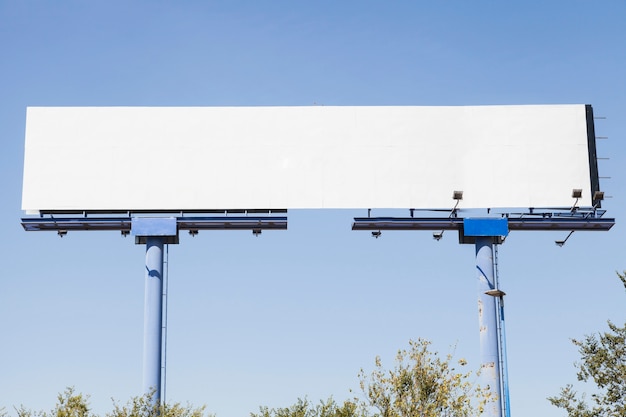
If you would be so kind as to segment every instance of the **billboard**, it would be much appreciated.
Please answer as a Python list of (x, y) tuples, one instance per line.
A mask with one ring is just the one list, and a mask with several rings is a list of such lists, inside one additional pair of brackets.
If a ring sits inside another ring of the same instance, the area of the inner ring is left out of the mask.
[(573, 205), (572, 189), (583, 190), (578, 205), (592, 205), (593, 193), (598, 187), (591, 105), (516, 105), (512, 106), (353, 106), (251, 107), (29, 107), (27, 111), (22, 209), (29, 213), (80, 211), (267, 209), (370, 208), (450, 208), (454, 191), (464, 191), (460, 208), (490, 208), (567, 207)]

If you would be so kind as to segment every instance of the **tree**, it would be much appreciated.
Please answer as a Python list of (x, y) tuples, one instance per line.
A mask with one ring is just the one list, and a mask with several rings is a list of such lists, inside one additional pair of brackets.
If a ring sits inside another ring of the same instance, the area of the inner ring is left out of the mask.
[(251, 417), (367, 417), (362, 412), (357, 403), (352, 401), (345, 401), (343, 405), (339, 405), (331, 398), (325, 402), (323, 401), (316, 405), (312, 404), (306, 399), (298, 399), (296, 403), (291, 406), (283, 408), (276, 408), (260, 407), (260, 414), (251, 413)]
[[(482, 389), (472, 381), (473, 372), (457, 372), (452, 363), (452, 354), (447, 355), (444, 359), (429, 351), (430, 342), (422, 339), (409, 342), (410, 346), (408, 350), (400, 350), (397, 355), (395, 369), (388, 371), (384, 369), (380, 357), (376, 358), (374, 371), (368, 376), (362, 369), (359, 374), (360, 386), (365, 396), (365, 400), (356, 399), (345, 401), (341, 406), (331, 399), (313, 406), (307, 399), (300, 399), (290, 407), (276, 408), (261, 407), (258, 414), (251, 413), (251, 417), (467, 417), (481, 414), (487, 402), (496, 400), (490, 392)], [(462, 367), (468, 363), (462, 359), (457, 362)]]
[[(585, 393), (578, 394), (571, 383), (562, 388), (558, 396), (547, 398), (556, 407), (564, 409), (569, 417), (603, 417), (626, 416), (626, 323), (622, 328), (608, 321), (609, 331), (585, 336), (583, 340), (572, 339), (572, 343), (577, 346), (581, 357), (581, 362), (576, 364), (578, 369), (577, 376), (578, 381), (595, 383), (595, 392), (591, 394), (589, 404)], [(622, 274), (617, 273), (625, 288), (626, 288), (626, 273)]]
[[(114, 408), (112, 412), (106, 414), (106, 417), (205, 417), (204, 407), (193, 407), (189, 405), (184, 406), (179, 403), (155, 405), (152, 404), (153, 392), (141, 396), (133, 397), (124, 405), (114, 402)], [(57, 396), (57, 402), (54, 409), (50, 412), (40, 411), (33, 411), (24, 407), (23, 405), (16, 409), (17, 417), (98, 417), (92, 413), (89, 404), (89, 397), (79, 393), (76, 393), (74, 387), (68, 387), (65, 391)], [(8, 415), (4, 414), (0, 411), (0, 417), (8, 417)]]
[(91, 412), (89, 406), (89, 397), (79, 393), (75, 393), (74, 387), (68, 387), (64, 392), (57, 395), (57, 402), (54, 409), (48, 413), (44, 411), (35, 412), (24, 407), (23, 405), (16, 409), (18, 417), (95, 417)]
[(107, 413), (105, 417), (204, 417), (205, 411), (205, 407), (194, 407), (190, 405), (183, 406), (179, 403), (154, 405), (153, 401), (154, 391), (140, 396), (131, 398), (124, 406), (114, 402), (114, 409), (111, 413)]
[[(472, 381), (473, 372), (457, 372), (452, 363), (453, 355), (449, 354), (443, 359), (436, 354), (429, 351), (430, 341), (420, 339), (411, 342), (408, 350), (400, 350), (397, 355), (395, 368), (387, 372), (383, 367), (379, 356), (375, 360), (375, 369), (368, 377), (362, 369), (359, 375), (361, 388), (366, 396), (365, 406), (376, 409), (375, 417), (463, 417), (481, 414), (487, 402), (496, 400), (490, 392), (482, 389)], [(462, 359), (457, 362), (461, 366), (466, 366), (466, 361)]]
[(58, 401), (56, 407), (51, 413), (51, 417), (94, 417), (90, 410), (88, 401), (89, 397), (88, 396), (84, 396), (80, 393), (75, 393), (74, 387), (66, 388), (64, 393), (57, 396)]
[[(341, 405), (331, 398), (314, 405), (306, 399), (298, 399), (294, 405), (283, 408), (260, 407), (259, 414), (251, 413), (251, 417), (465, 417), (481, 414), (487, 402), (496, 400), (488, 390), (483, 390), (472, 381), (473, 372), (457, 372), (452, 363), (452, 354), (448, 354), (444, 359), (429, 351), (430, 342), (422, 339), (409, 342), (410, 349), (398, 351), (395, 369), (388, 371), (384, 370), (380, 358), (376, 358), (375, 370), (368, 377), (363, 370), (359, 373), (360, 385), (366, 400), (359, 399), (347, 400)], [(142, 396), (132, 398), (124, 404), (114, 402), (114, 409), (104, 417), (205, 417), (205, 407), (184, 406), (179, 403), (154, 405), (152, 401), (154, 392), (150, 392)], [(51, 412), (34, 412), (23, 407), (17, 409), (18, 417), (98, 417), (91, 412), (87, 396), (75, 393), (74, 388), (67, 388), (65, 392), (57, 397), (58, 402)], [(466, 361), (462, 359), (458, 361), (459, 366), (466, 366)], [(4, 414), (0, 411), (0, 417), (9, 417)]]

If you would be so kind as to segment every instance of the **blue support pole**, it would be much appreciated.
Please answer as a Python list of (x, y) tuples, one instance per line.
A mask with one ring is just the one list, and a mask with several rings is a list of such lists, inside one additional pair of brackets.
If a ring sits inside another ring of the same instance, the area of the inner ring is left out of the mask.
[(487, 404), (485, 411), (486, 417), (502, 417), (501, 390), (499, 363), (498, 320), (496, 302), (496, 298), (485, 293), (496, 288), (494, 278), (493, 247), (493, 237), (476, 237), (475, 243), (476, 253), (476, 266), (478, 274), (478, 296), (480, 341), (481, 359), (481, 373), (482, 387), (489, 390), (495, 398)]
[(143, 357), (143, 393), (152, 395), (152, 405), (159, 405), (161, 397), (162, 335), (163, 281), (163, 252), (165, 238), (158, 236), (153, 237), (147, 237), (146, 244), (145, 302), (144, 307), (144, 334)]

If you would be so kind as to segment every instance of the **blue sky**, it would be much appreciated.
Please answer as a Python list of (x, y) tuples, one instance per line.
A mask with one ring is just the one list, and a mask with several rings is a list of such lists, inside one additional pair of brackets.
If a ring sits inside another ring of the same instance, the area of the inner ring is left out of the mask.
[[(576, 351), (568, 339), (606, 328), (607, 318), (621, 324), (626, 312), (626, 295), (614, 272), (626, 269), (621, 220), (624, 216), (626, 107), (626, 5), (623, 1), (433, 2), (407, 1), (216, 1), (158, 2), (0, 1), (0, 215), (2, 282), (0, 289), (0, 408), (22, 404), (35, 409), (51, 409), (57, 392), (71, 385), (90, 395), (94, 411), (102, 414), (111, 409), (111, 397), (123, 401), (141, 392), (144, 248), (114, 233), (71, 233), (62, 240), (52, 233), (24, 233), (19, 223), (26, 106), (140, 105), (145, 106), (356, 105), (592, 104), (597, 115), (596, 134), (610, 137), (598, 143), (600, 166), (602, 189), (612, 197), (603, 204), (618, 224), (608, 233), (575, 233), (562, 249), (553, 243), (565, 233), (512, 233), (500, 250), (500, 279), (506, 292), (507, 334), (512, 412), (516, 415), (562, 416), (544, 399), (575, 378)], [(246, 415), (262, 405), (285, 406), (304, 396), (314, 401), (332, 396), (341, 401), (358, 391), (358, 369), (372, 369), (376, 354), (390, 365), (395, 352), (417, 337), (431, 339), (436, 349), (446, 353), (451, 345), (476, 368), (479, 352), (473, 246), (460, 245), (452, 232), (436, 243), (428, 232), (386, 233), (379, 239), (349, 229), (355, 211), (290, 211), (288, 232), (265, 232), (259, 239), (245, 232), (204, 232), (193, 238), (185, 235), (169, 252), (168, 400), (204, 404), (219, 416)]]

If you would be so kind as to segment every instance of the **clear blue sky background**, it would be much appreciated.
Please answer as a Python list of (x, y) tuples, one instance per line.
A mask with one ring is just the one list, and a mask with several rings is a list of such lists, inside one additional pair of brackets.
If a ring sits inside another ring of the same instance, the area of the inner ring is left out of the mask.
[[(562, 416), (544, 399), (575, 378), (576, 350), (568, 339), (604, 329), (608, 318), (622, 325), (626, 314), (626, 294), (614, 271), (626, 269), (624, 246), (626, 138), (626, 3), (622, 1), (362, 1), (0, 1), (0, 268), (0, 408), (22, 404), (35, 409), (51, 409), (57, 393), (69, 385), (90, 395), (94, 411), (102, 414), (111, 409), (111, 397), (122, 401), (141, 393), (144, 249), (116, 233), (71, 233), (62, 240), (52, 233), (24, 233), (19, 223), (26, 106), (140, 105), (144, 106), (351, 105), (593, 104), (597, 117), (597, 135), (610, 137), (598, 143), (600, 161), (601, 187), (612, 197), (604, 205), (618, 223), (609, 233), (575, 233), (563, 249), (553, 243), (565, 233), (512, 233), (500, 250), (500, 275), (506, 298), (510, 386), (513, 415)], [(261, 406), (285, 406), (304, 396), (314, 401), (332, 396), (341, 401), (358, 392), (358, 369), (372, 369), (376, 354), (391, 366), (394, 354), (412, 338), (429, 338), (442, 353), (456, 343), (456, 353), (478, 366), (479, 347), (473, 246), (459, 245), (453, 232), (436, 243), (428, 232), (386, 233), (379, 239), (350, 230), (351, 218), (365, 213), (348, 211), (292, 211), (288, 232), (267, 232), (257, 239), (247, 232), (203, 232), (196, 237), (182, 236), (180, 245), (171, 247), (167, 400), (204, 404), (219, 416), (244, 416)]]

